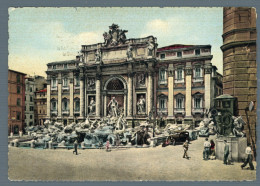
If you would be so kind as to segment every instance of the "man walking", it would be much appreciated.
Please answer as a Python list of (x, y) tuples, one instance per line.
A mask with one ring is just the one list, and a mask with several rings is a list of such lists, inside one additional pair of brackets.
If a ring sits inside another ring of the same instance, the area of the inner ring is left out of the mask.
[(78, 154), (77, 150), (78, 146), (78, 142), (79, 141), (75, 140), (74, 144), (74, 148), (73, 155), (75, 152), (77, 156)]
[(208, 138), (206, 138), (204, 144), (203, 159), (204, 160), (208, 160), (209, 158), (211, 144), (210, 143), (208, 140)]
[(188, 140), (186, 140), (183, 145), (184, 153), (183, 158), (189, 159), (187, 152), (188, 151), (189, 143), (188, 145)]
[(243, 169), (249, 162), (250, 169), (253, 170), (254, 170), (254, 166), (252, 162), (253, 159), (251, 146), (250, 144), (246, 149), (245, 152), (247, 156), (247, 158), (244, 163), (245, 164), (241, 165), (241, 169)]
[(228, 165), (227, 164), (227, 162), (229, 154), (229, 145), (228, 145), (226, 140), (224, 140), (224, 146), (225, 144), (224, 149), (224, 164)]

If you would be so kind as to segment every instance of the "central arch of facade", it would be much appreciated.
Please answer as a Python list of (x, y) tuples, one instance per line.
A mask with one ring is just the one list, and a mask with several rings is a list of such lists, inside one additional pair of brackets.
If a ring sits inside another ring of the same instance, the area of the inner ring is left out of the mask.
[(127, 83), (125, 79), (121, 76), (114, 76), (110, 78), (105, 82), (103, 89), (105, 93), (103, 98), (104, 102), (104, 106), (103, 110), (104, 116), (107, 116), (108, 114), (112, 115), (112, 111), (111, 104), (112, 104), (111, 100), (114, 98), (118, 104), (118, 107), (119, 111), (123, 111), (125, 117), (127, 113)]

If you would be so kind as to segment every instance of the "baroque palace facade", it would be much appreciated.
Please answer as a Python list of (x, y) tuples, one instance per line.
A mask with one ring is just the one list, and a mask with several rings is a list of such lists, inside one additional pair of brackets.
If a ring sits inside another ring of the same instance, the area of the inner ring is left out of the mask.
[(145, 120), (150, 112), (156, 117), (164, 117), (168, 122), (175, 123), (196, 123), (202, 120), (204, 115), (205, 111), (213, 106), (215, 97), (222, 93), (222, 76), (216, 72), (217, 68), (210, 63), (212, 58), (210, 45), (173, 45), (161, 48), (157, 48), (157, 38), (150, 36), (145, 38), (131, 39), (126, 39), (126, 30), (120, 30), (117, 24), (112, 24), (109, 28), (109, 32), (103, 34), (105, 42), (91, 45), (82, 45), (81, 54), (74, 60), (47, 63), (47, 119), (62, 121), (66, 124), (76, 120), (85, 120), (86, 116), (92, 119), (99, 119), (104, 116), (112, 115), (113, 116), (122, 113), (126, 116), (127, 121)]

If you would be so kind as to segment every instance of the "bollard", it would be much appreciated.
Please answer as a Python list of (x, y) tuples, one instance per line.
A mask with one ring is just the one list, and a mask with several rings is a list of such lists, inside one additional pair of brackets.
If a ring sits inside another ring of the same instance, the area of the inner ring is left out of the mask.
[(49, 149), (52, 149), (52, 141), (50, 141), (48, 142), (49, 146)]
[(81, 148), (85, 148), (84, 144), (84, 140), (81, 144)]
[(10, 135), (10, 137), (13, 137), (13, 132), (11, 132)]
[(35, 141), (33, 139), (30, 144), (31, 146), (31, 148), (35, 148)]
[(23, 136), (23, 132), (21, 131), (19, 131), (19, 137), (22, 137)]

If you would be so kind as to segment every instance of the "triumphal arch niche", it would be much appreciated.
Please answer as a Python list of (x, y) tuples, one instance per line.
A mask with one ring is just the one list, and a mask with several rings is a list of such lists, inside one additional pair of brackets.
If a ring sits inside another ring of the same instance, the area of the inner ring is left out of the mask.
[(99, 43), (91, 45), (82, 45), (81, 54), (83, 55), (78, 58), (82, 61), (80, 68), (82, 79), (85, 83), (85, 116), (89, 116), (89, 118), (99, 118), (110, 115), (112, 116), (116, 116), (120, 113), (124, 114), (128, 120), (138, 119), (142, 120), (147, 118), (149, 112), (152, 111), (154, 104), (154, 68), (156, 61), (157, 40), (155, 37), (151, 36), (144, 38), (127, 39), (126, 36), (127, 30), (120, 29), (118, 25), (113, 24), (109, 27), (109, 31), (104, 33), (104, 43)]

